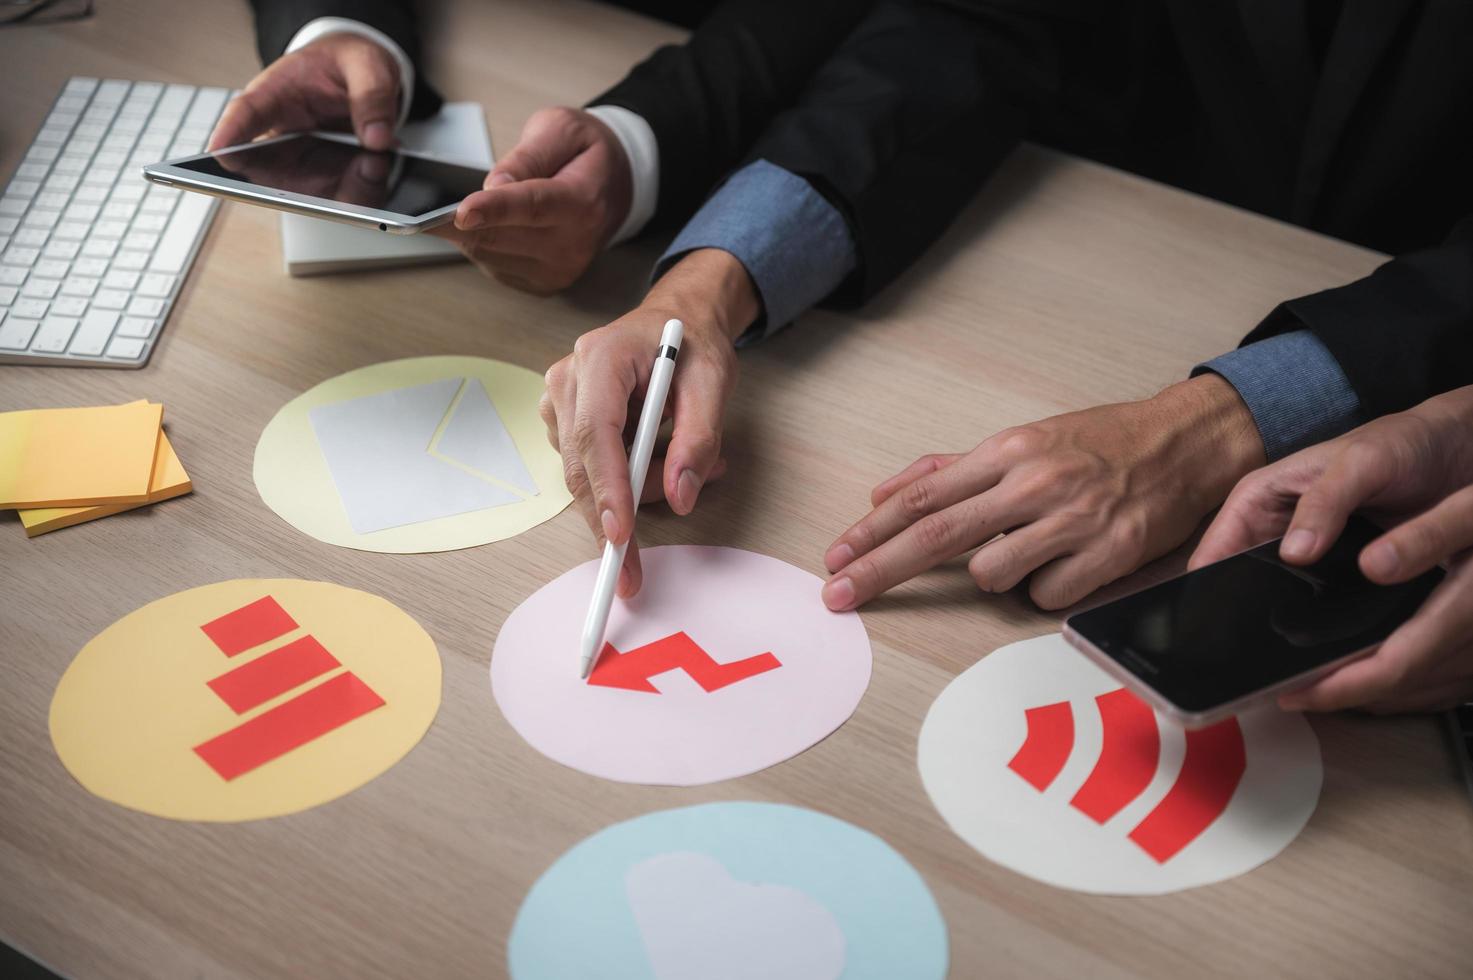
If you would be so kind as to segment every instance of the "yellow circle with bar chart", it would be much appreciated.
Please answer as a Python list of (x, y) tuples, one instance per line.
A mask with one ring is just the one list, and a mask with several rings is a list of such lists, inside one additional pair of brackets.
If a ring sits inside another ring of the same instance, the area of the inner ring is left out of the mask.
[(397, 360), (368, 366), (324, 381), (286, 404), (262, 431), (254, 457), (254, 480), (262, 500), (291, 526), (325, 543), (373, 552), (416, 553), (462, 549), (512, 537), (557, 515), (572, 501), (564, 482), (560, 454), (550, 446), (537, 408), (545, 384), (538, 373), (506, 363), (477, 357), (437, 356)]
[(64, 767), (91, 793), (122, 806), (174, 820), (243, 821), (292, 813), (325, 803), (363, 786), (397, 763), (421, 740), (439, 709), (442, 667), (432, 639), (413, 618), (383, 598), (329, 583), (289, 579), (238, 579), (190, 589), (150, 603), (115, 622), (82, 648), (59, 682), (50, 709), (51, 738)]

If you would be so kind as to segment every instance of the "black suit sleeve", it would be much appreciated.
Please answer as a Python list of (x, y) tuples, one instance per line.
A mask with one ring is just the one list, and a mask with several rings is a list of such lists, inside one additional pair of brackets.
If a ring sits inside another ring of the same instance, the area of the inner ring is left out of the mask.
[(269, 64), (281, 56), (294, 35), (309, 22), (322, 17), (341, 17), (358, 21), (376, 28), (397, 43), (415, 67), (415, 89), (410, 107), (410, 117), (418, 119), (433, 115), (441, 105), (441, 98), (426, 81), (421, 56), (421, 47), (414, 5), (406, 0), (251, 0), (255, 21), (258, 51), (263, 64)]
[(873, 5), (867, 0), (728, 0), (716, 7), (683, 45), (662, 46), (611, 89), (589, 104), (627, 107), (647, 121), (656, 136), (660, 155), (660, 188), (654, 223), (661, 224), (684, 220), (722, 177), (747, 154), (754, 140), (776, 115), (793, 104), (818, 68)]
[(1360, 401), (1364, 419), (1407, 409), (1434, 395), (1473, 383), (1473, 216), (1463, 219), (1441, 246), (1404, 255), (1384, 264), (1369, 276), (1349, 284), (1282, 303), (1243, 340), (1246, 344), (1298, 329), (1310, 329), (1338, 361)]

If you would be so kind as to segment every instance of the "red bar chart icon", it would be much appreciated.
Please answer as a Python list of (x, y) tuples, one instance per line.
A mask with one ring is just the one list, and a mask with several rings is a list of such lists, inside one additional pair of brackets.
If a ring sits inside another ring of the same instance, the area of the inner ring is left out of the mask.
[[(1247, 768), (1243, 734), (1236, 717), (1205, 729), (1185, 733), (1186, 749), (1180, 772), (1164, 797), (1128, 834), (1129, 839), (1160, 864), (1167, 862), (1198, 837), (1226, 810)], [(1070, 806), (1100, 825), (1109, 821), (1145, 792), (1161, 764), (1161, 740), (1154, 713), (1146, 704), (1122, 688), (1094, 698), (1103, 731), (1100, 754), (1087, 778), (1070, 800)], [(1007, 766), (1040, 792), (1047, 790), (1064, 767), (1075, 746), (1075, 726), (1072, 703), (1064, 701), (1026, 710), (1027, 730), (1024, 741)]]
[[(309, 743), (385, 704), (383, 699), (351, 671), (344, 671), (194, 747), (194, 752), (224, 780), (232, 780)], [(206, 682), (208, 687), (237, 714), (245, 714), (343, 666), (317, 639), (307, 634), (261, 654)], [(269, 595), (205, 624), (201, 629), (228, 658), (298, 630), (298, 623)]]

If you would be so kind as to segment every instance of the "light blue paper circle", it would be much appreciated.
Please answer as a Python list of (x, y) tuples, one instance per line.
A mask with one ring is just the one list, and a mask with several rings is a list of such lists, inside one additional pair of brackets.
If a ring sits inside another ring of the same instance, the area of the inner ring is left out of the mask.
[(716, 859), (737, 879), (798, 888), (829, 909), (845, 936), (845, 980), (940, 980), (946, 976), (949, 955), (946, 925), (930, 892), (919, 873), (881, 838), (843, 821), (800, 807), (752, 802), (706, 804), (651, 813), (602, 830), (570, 849), (538, 879), (522, 904), (507, 945), (512, 980), (652, 980), (653, 974), (624, 888), (628, 869), (651, 857), (670, 852), (698, 852)]

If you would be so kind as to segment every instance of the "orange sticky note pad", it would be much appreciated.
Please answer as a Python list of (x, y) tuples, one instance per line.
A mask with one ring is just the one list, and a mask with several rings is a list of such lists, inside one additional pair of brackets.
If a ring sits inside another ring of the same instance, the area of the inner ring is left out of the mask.
[(159, 430), (157, 450), (148, 493), (144, 502), (98, 505), (86, 507), (23, 509), (17, 512), (28, 538), (51, 531), (108, 516), (192, 492), (192, 483), (164, 432)]
[(47, 508), (147, 502), (158, 445), (163, 405), (138, 402), (117, 406), (0, 412), (0, 508)]

